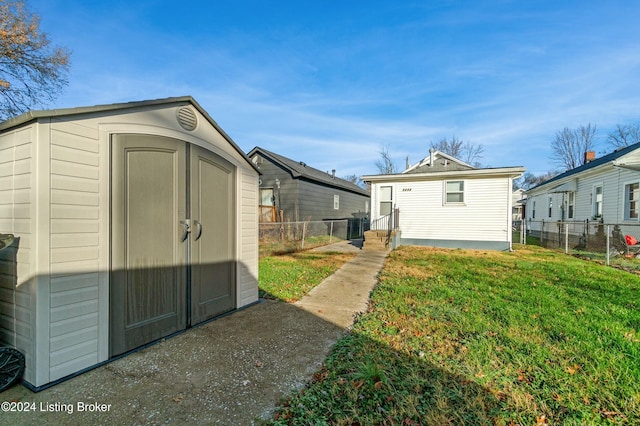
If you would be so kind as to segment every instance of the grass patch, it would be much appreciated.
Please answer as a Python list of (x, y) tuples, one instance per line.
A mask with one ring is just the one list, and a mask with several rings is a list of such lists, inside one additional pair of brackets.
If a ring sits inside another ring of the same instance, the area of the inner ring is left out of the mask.
[(259, 260), (259, 297), (278, 299), (288, 302), (292, 302), (298, 300), (325, 279), (336, 271), (346, 262), (354, 257), (356, 253), (320, 252), (314, 252), (305, 251), (285, 255), (264, 257)]
[(304, 248), (301, 240), (292, 239), (280, 241), (271, 239), (261, 239), (259, 245), (259, 257), (275, 256), (299, 252), (317, 247), (344, 241), (344, 240), (335, 236), (324, 235), (320, 236), (314, 236), (306, 237), (304, 241)]
[[(610, 256), (609, 260), (610, 266), (625, 270), (629, 272), (640, 273), (640, 259), (635, 257), (635, 253), (630, 255), (630, 257), (623, 255)], [(606, 253), (597, 253), (575, 250), (571, 250), (570, 254), (579, 258), (592, 261), (604, 265), (606, 264)]]
[(311, 384), (301, 392), (293, 394), (278, 410), (271, 424), (496, 424), (500, 425), (563, 424), (640, 424), (640, 277), (535, 246), (521, 247), (513, 253), (403, 247), (391, 253), (372, 296), (371, 308), (355, 324), (352, 332), (338, 342)]

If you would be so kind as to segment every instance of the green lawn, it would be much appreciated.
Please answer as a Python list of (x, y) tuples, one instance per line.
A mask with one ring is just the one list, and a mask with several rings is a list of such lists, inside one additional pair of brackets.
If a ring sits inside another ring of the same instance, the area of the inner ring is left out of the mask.
[(359, 318), (352, 332), (339, 341), (309, 386), (285, 400), (274, 417), (273, 424), (389, 424), (407, 425), (476, 424), (531, 425), (558, 424), (640, 424), (640, 278), (636, 275), (534, 246), (516, 246), (516, 251), (511, 253), (403, 247), (392, 252), (372, 296), (371, 309)]
[(334, 273), (347, 261), (355, 257), (355, 253), (317, 252), (304, 251), (285, 255), (264, 257), (259, 260), (259, 289), (260, 297), (284, 300), (290, 302), (298, 300), (327, 277)]
[(294, 239), (286, 239), (282, 241), (266, 238), (260, 240), (259, 247), (259, 254), (260, 258), (271, 256), (276, 256), (286, 254), (299, 252), (313, 248), (339, 242), (344, 240), (335, 236), (321, 235), (323, 236), (316, 236), (306, 237), (303, 245), (302, 241)]

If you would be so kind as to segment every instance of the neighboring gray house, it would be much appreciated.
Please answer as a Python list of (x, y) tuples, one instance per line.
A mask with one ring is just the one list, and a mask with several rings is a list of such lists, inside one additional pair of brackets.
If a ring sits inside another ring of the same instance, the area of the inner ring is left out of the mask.
[(258, 169), (192, 97), (181, 97), (148, 101), (46, 111), (32, 111), (0, 124), (0, 233), (15, 234), (14, 244), (0, 253), (0, 343), (22, 350), (26, 359), (25, 383), (36, 389), (82, 371), (141, 346), (258, 300)]
[(524, 172), (524, 167), (488, 168), (476, 168), (441, 152), (432, 149), (429, 156), (401, 173), (395, 174), (363, 176), (363, 181), (371, 183), (372, 207), (371, 219), (372, 229), (385, 229), (393, 209), (399, 209), (398, 229), (394, 245), (420, 245), (459, 248), (475, 248), (505, 250), (511, 249), (512, 237), (512, 181)]
[[(335, 169), (330, 174), (314, 168), (301, 161), (295, 161), (260, 147), (256, 147), (249, 152), (248, 156), (261, 172), (260, 191), (261, 221), (277, 221), (282, 220), (295, 222), (302, 221), (318, 221), (332, 219), (344, 219), (363, 218), (369, 215), (370, 197), (369, 192), (353, 183), (335, 176)], [(274, 218), (270, 211), (277, 212)], [(282, 218), (278, 217), (280, 213), (282, 210)]]
[[(535, 234), (541, 230), (542, 222), (561, 221), (574, 222), (586, 220), (611, 224), (636, 225), (640, 224), (640, 142), (614, 151), (600, 158), (595, 158), (595, 153), (591, 151), (585, 154), (585, 164), (565, 172), (531, 189), (526, 192), (526, 213), (527, 229)], [(638, 227), (629, 227), (622, 232), (638, 235)]]

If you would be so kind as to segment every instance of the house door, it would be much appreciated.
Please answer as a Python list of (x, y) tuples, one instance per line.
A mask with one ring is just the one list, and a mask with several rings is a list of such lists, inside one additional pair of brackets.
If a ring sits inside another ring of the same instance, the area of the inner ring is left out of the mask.
[(233, 219), (233, 174), (231, 165), (209, 152), (176, 139), (147, 135), (120, 134), (112, 137), (112, 204), (110, 300), (110, 354), (114, 356), (171, 334), (235, 307), (233, 247), (234, 231), (229, 224)]

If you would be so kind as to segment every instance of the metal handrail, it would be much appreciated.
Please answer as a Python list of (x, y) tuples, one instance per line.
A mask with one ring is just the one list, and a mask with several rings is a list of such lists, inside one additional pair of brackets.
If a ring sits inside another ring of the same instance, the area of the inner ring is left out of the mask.
[(391, 231), (399, 229), (399, 210), (400, 209), (396, 208), (389, 214), (381, 217), (372, 221), (371, 220), (370, 229), (373, 230), (380, 230)]

